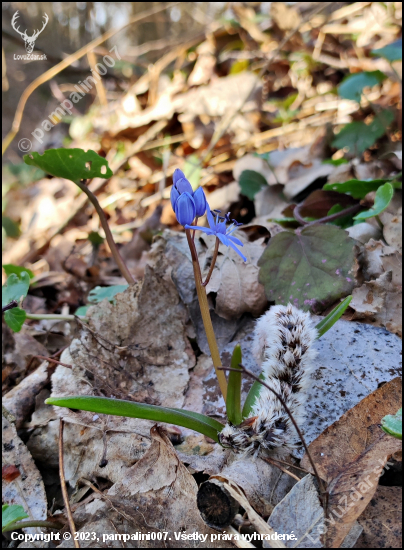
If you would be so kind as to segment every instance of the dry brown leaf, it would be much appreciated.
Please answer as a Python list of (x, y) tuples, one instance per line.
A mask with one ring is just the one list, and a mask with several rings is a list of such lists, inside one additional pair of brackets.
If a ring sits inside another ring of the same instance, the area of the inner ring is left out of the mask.
[[(256, 317), (263, 313), (267, 303), (264, 288), (258, 281), (259, 268), (257, 263), (265, 247), (264, 238), (253, 242), (248, 242), (243, 236), (242, 232), (237, 232), (237, 236), (245, 245), (242, 251), (247, 258), (246, 262), (232, 249), (223, 245), (219, 245), (219, 253), (211, 279), (207, 287), (207, 294), (216, 293), (216, 301), (215, 312), (220, 316), (229, 320), (241, 317), (242, 314), (247, 312)], [(215, 239), (203, 235), (202, 239), (208, 243), (208, 250), (212, 249)]]
[(391, 246), (397, 249), (400, 254), (402, 253), (402, 208), (400, 208), (396, 216), (386, 212), (385, 216), (381, 219), (384, 225), (383, 232), (384, 237), (387, 243)]
[[(3, 503), (21, 505), (31, 520), (46, 520), (47, 516), (47, 502), (44, 485), (40, 474), (36, 466), (32, 457), (27, 448), (18, 436), (15, 425), (3, 416), (2, 419), (2, 467), (13, 467), (18, 470), (14, 475), (3, 478), (2, 495), (2, 499)], [(40, 533), (41, 531), (37, 528), (27, 528), (26, 531), (30, 533)]]
[(189, 86), (195, 86), (208, 83), (214, 73), (214, 69), (216, 65), (215, 47), (211, 40), (207, 40), (199, 45), (196, 50), (198, 57), (194, 67), (187, 81)]
[[(357, 519), (364, 510), (375, 492), (379, 478), (389, 457), (401, 448), (401, 442), (381, 430), (380, 426), (382, 417), (401, 408), (401, 378), (395, 378), (369, 395), (328, 428), (308, 447), (320, 475), (328, 483), (328, 518), (326, 519), (328, 530), (326, 534), (327, 544), (331, 547), (339, 547)], [(309, 460), (305, 454), (301, 466), (312, 472)]]
[[(75, 517), (78, 526), (87, 532), (90, 525), (101, 541), (103, 533), (110, 532), (126, 534), (144, 533), (167, 533), (166, 540), (157, 540), (125, 541), (125, 548), (188, 548), (197, 544), (191, 537), (199, 535), (199, 546), (206, 548), (217, 548), (233, 547), (230, 543), (221, 541), (211, 542), (211, 534), (216, 533), (206, 526), (201, 517), (196, 505), (197, 484), (179, 459), (165, 432), (155, 425), (150, 432), (152, 443), (145, 455), (133, 466), (127, 470), (121, 481), (112, 486), (102, 499), (94, 502), (83, 511), (78, 511)], [(89, 543), (86, 547), (100, 547), (100, 542)], [(72, 543), (62, 543), (61, 547), (72, 547)], [(200, 536), (207, 536), (203, 544)], [(175, 535), (184, 537), (177, 540)]]
[(363, 527), (363, 531), (354, 548), (402, 548), (402, 487), (388, 487), (379, 485), (373, 497), (367, 507), (358, 520), (359, 524)]

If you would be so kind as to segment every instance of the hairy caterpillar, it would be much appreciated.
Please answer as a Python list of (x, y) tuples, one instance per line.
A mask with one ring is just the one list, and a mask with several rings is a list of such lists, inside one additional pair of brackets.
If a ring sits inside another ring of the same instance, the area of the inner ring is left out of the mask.
[[(257, 321), (254, 338), (253, 351), (262, 362), (262, 372), (265, 378), (265, 382), (283, 397), (298, 425), (301, 426), (305, 417), (305, 409), (306, 393), (314, 367), (315, 352), (312, 346), (318, 334), (309, 315), (289, 304), (285, 306), (274, 306)], [(300, 446), (300, 441), (295, 429), (282, 405), (273, 393), (263, 386), (253, 408), (252, 416), (237, 426), (227, 424), (218, 436), (222, 446), (231, 448), (236, 452), (258, 455), (262, 451), (276, 450), (280, 454)]]

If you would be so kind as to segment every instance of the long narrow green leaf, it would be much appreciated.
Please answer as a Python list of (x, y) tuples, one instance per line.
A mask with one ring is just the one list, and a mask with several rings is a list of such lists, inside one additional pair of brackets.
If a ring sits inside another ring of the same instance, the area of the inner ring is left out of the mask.
[[(255, 381), (251, 387), (243, 407), (242, 414), (242, 420), (250, 417), (255, 403), (258, 396), (261, 390), (264, 386), (259, 382)], [(261, 380), (265, 380), (262, 372), (259, 377)]]
[(322, 336), (334, 325), (347, 309), (352, 299), (352, 295), (350, 295), (337, 306), (323, 319), (315, 326), (318, 332), (318, 339)]
[(238, 369), (238, 372), (230, 371), (229, 375), (228, 384), (226, 404), (226, 408), (228, 420), (233, 424), (236, 425), (240, 424), (242, 420), (241, 409), (241, 377), (242, 370), (239, 365), (242, 361), (242, 353), (240, 345), (238, 343), (234, 349), (231, 360), (231, 369)]
[(218, 442), (218, 434), (223, 428), (222, 424), (213, 419), (201, 414), (179, 409), (168, 408), (116, 399), (87, 396), (70, 396), (66, 397), (52, 397), (45, 400), (46, 404), (111, 415), (145, 419), (172, 424), (192, 429)]

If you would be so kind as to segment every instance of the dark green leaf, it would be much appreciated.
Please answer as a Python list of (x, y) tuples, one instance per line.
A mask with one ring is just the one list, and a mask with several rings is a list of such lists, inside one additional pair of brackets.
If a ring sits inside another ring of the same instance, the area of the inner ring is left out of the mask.
[(228, 420), (233, 424), (236, 425), (240, 424), (242, 420), (241, 411), (241, 386), (242, 370), (239, 365), (242, 361), (242, 354), (240, 345), (238, 343), (234, 349), (231, 360), (231, 368), (239, 370), (237, 372), (231, 371), (229, 372), (227, 396), (226, 401), (226, 408)]
[(371, 209), (361, 212), (355, 216), (355, 220), (365, 220), (374, 216), (376, 216), (383, 212), (389, 205), (394, 195), (394, 189), (391, 183), (387, 182), (376, 191), (375, 199), (373, 207)]
[(373, 145), (378, 139), (384, 135), (388, 126), (394, 121), (394, 113), (388, 109), (378, 114), (370, 124), (360, 121), (355, 121), (344, 126), (332, 142), (333, 147), (340, 149), (347, 149), (351, 154), (360, 155), (367, 149)]
[(375, 56), (379, 56), (383, 57), (389, 61), (389, 62), (400, 61), (402, 60), (402, 39), (400, 39), (382, 48), (371, 51), (371, 55)]
[(26, 318), (26, 312), (22, 309), (17, 307), (4, 312), (4, 319), (8, 326), (15, 332), (19, 332), (23, 325)]
[(21, 505), (14, 505), (2, 504), (2, 531), (4, 531), (7, 526), (15, 522), (29, 517), (26, 513), (24, 509)]
[[(264, 386), (258, 381), (254, 381), (254, 382), (250, 389), (243, 407), (242, 414), (242, 418), (245, 419), (250, 417), (257, 398), (261, 390)], [(264, 375), (261, 372), (259, 378), (264, 381), (265, 379)]]
[(272, 237), (258, 263), (260, 267), (259, 280), (264, 286), (268, 300), (283, 305), (290, 303), (301, 309), (311, 309), (314, 313), (319, 313), (339, 299), (348, 295), (352, 291), (354, 284), (353, 278), (350, 273), (354, 265), (354, 242), (344, 231), (334, 225), (316, 225), (299, 230), (294, 233), (284, 231)]
[(397, 438), (398, 439), (402, 440), (402, 408), (400, 408), (396, 415), (389, 415), (385, 416), (382, 420), (382, 429), (387, 433)]
[(6, 216), (2, 216), (2, 226), (6, 233), (7, 237), (13, 238), (17, 238), (20, 236), (21, 232), (18, 224), (10, 218)]
[(352, 299), (352, 296), (348, 296), (339, 304), (323, 319), (315, 326), (318, 332), (318, 339), (327, 332), (339, 319), (347, 309)]
[[(327, 223), (329, 223), (333, 224), (345, 229), (352, 226), (353, 224), (353, 216), (351, 213), (350, 215), (344, 216), (335, 220)], [(331, 208), (327, 214), (327, 216), (331, 216), (337, 213), (341, 212), (347, 208), (340, 205), (341, 204), (336, 204)]]
[(352, 179), (345, 182), (325, 184), (323, 188), (324, 190), (335, 191), (339, 193), (345, 193), (351, 196), (356, 199), (364, 199), (366, 195), (370, 192), (375, 191), (381, 186), (385, 184), (386, 180), (379, 179), (375, 180), (360, 180)]
[(62, 148), (58, 149), (50, 149), (46, 151), (41, 155), (35, 151), (24, 156), (25, 164), (37, 166), (53, 176), (65, 178), (75, 182), (85, 179), (98, 177), (103, 178), (110, 178), (113, 174), (108, 165), (108, 161), (92, 150), (85, 151), (81, 149), (67, 149)]
[(5, 285), (3, 285), (2, 290), (2, 307), (4, 307), (14, 300), (18, 302), (27, 295), (29, 289), (30, 283), (30, 278), (27, 272), (24, 270), (19, 277), (15, 274), (11, 274), (8, 278)]
[(344, 158), (340, 158), (338, 159), (326, 159), (322, 161), (322, 164), (329, 164), (334, 166), (338, 166), (346, 164), (348, 164), (348, 160)]
[(27, 272), (30, 278), (33, 278), (34, 276), (33, 272), (25, 267), (19, 266), (12, 264), (3, 264), (3, 268), (8, 278), (11, 274), (17, 274), (15, 275), (20, 276), (22, 272)]
[(124, 292), (128, 287), (127, 283), (126, 285), (116, 285), (108, 287), (96, 287), (89, 292), (88, 301), (93, 304), (98, 303), (106, 298), (108, 301), (112, 302), (114, 297), (119, 293)]
[(373, 71), (371, 72), (365, 72), (353, 74), (348, 76), (343, 80), (338, 89), (339, 95), (343, 98), (360, 102), (363, 89), (367, 87), (372, 87), (382, 82), (387, 77), (380, 71)]
[(267, 186), (267, 182), (265, 178), (259, 173), (255, 171), (250, 170), (244, 170), (241, 174), (239, 182), (241, 193), (247, 197), (251, 200), (253, 200), (256, 194), (262, 189)]
[(116, 399), (86, 396), (70, 396), (68, 397), (51, 397), (45, 401), (46, 404), (99, 413), (118, 416), (147, 419), (159, 422), (164, 422), (188, 428), (207, 436), (218, 442), (218, 433), (223, 429), (223, 425), (211, 418), (201, 414), (179, 409), (168, 408)]
[(319, 219), (327, 216), (332, 207), (338, 204), (344, 209), (354, 205), (359, 202), (349, 195), (341, 195), (340, 193), (333, 191), (321, 190), (317, 190), (312, 193), (300, 204), (299, 211), (302, 216), (306, 218), (310, 218)]
[(91, 231), (88, 235), (88, 240), (96, 247), (100, 246), (104, 242), (104, 238), (97, 232)]

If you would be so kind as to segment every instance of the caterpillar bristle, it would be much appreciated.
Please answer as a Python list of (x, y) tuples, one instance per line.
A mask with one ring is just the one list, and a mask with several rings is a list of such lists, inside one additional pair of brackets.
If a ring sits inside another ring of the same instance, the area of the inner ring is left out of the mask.
[[(312, 346), (317, 336), (317, 332), (309, 314), (298, 309), (289, 303), (287, 306), (274, 306), (257, 321), (254, 335), (253, 352), (262, 363), (262, 372), (265, 382), (283, 398), (300, 428), (304, 421), (306, 395), (314, 365), (316, 353)], [(294, 427), (282, 404), (271, 391), (263, 386), (252, 410), (251, 417), (238, 426), (226, 425), (219, 435), (219, 440), (223, 446), (231, 448), (236, 452), (256, 456), (261, 452), (273, 451), (279, 454), (284, 454), (299, 447), (301, 443)]]

